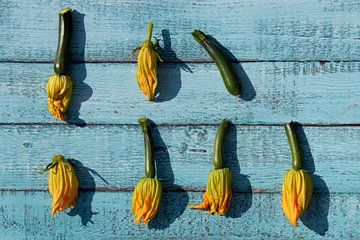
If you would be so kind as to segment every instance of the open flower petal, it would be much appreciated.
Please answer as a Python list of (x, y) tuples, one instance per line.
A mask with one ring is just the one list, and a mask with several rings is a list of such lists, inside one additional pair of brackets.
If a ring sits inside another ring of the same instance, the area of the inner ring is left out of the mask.
[(204, 197), (203, 203), (199, 205), (193, 205), (188, 207), (195, 209), (208, 209), (209, 214), (225, 215), (230, 207), (230, 203), (232, 198), (232, 176), (231, 172), (229, 168), (222, 168), (224, 169), (219, 169), (211, 171), (209, 177), (207, 188)]

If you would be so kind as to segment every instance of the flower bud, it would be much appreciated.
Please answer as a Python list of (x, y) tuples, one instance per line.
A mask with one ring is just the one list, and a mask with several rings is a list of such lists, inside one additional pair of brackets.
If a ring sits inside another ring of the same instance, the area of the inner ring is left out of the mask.
[(46, 90), (48, 95), (48, 108), (50, 112), (54, 115), (57, 120), (65, 120), (66, 115), (65, 114), (68, 108), (70, 101), (72, 93), (72, 81), (70, 77), (66, 75), (52, 75), (49, 80), (46, 86)]
[(298, 225), (297, 223), (301, 215), (305, 209), (307, 209), (311, 201), (313, 190), (313, 186), (312, 179), (308, 172), (302, 169), (298, 170), (291, 169), (287, 172), (285, 176), (282, 191), (282, 206), (284, 213), (288, 219), (290, 223), (294, 226)]
[(159, 56), (155, 49), (153, 44), (152, 44), (151, 40), (153, 25), (152, 23), (149, 23), (147, 37), (142, 46), (139, 53), (138, 58), (138, 62), (137, 81), (140, 88), (143, 93), (147, 96), (148, 100), (152, 100), (155, 94), (155, 91), (158, 83), (157, 74), (157, 60)]
[(56, 216), (56, 213), (61, 212), (68, 208), (74, 208), (75, 204), (78, 194), (78, 180), (74, 168), (71, 163), (64, 159), (63, 155), (56, 155), (53, 159), (52, 163), (44, 170), (49, 172), (49, 179), (48, 183), (49, 191), (52, 195), (52, 216)]

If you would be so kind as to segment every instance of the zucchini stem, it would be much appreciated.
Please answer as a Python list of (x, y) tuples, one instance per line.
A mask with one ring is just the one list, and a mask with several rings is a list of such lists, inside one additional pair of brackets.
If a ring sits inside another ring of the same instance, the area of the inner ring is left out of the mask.
[(153, 23), (151, 22), (149, 22), (148, 27), (147, 36), (146, 37), (146, 41), (151, 41), (152, 34), (153, 28)]
[(285, 129), (288, 140), (290, 146), (292, 158), (292, 169), (297, 170), (298, 170), (303, 168), (303, 164), (302, 153), (299, 144), (297, 134), (295, 130), (295, 122), (291, 121), (285, 125)]
[(155, 176), (155, 167), (154, 152), (154, 148), (153, 141), (151, 135), (151, 133), (150, 120), (146, 118), (139, 118), (139, 120), (138, 121), (144, 134), (144, 138), (145, 156), (145, 176), (148, 178), (154, 178)]
[(230, 122), (228, 120), (224, 119), (218, 128), (217, 133), (215, 139), (214, 147), (213, 162), (214, 168), (215, 170), (224, 168), (223, 167), (223, 149), (225, 134), (228, 128)]

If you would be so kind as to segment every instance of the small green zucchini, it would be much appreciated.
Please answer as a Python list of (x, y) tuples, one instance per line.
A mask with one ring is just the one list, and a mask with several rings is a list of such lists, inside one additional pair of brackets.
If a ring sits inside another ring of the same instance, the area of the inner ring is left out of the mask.
[(229, 93), (235, 96), (241, 96), (241, 88), (240, 81), (231, 64), (221, 51), (218, 45), (210, 38), (205, 34), (199, 30), (193, 30), (192, 35), (197, 42), (206, 50), (217, 66), (223, 79), (226, 88)]
[(215, 170), (224, 168), (223, 167), (223, 148), (225, 136), (225, 134), (228, 128), (230, 123), (228, 120), (224, 119), (219, 126), (216, 134), (214, 146), (213, 161), (214, 168)]
[(154, 146), (151, 134), (151, 131), (150, 120), (146, 118), (139, 118), (138, 121), (141, 127), (142, 131), (144, 135), (145, 158), (145, 176), (148, 178), (154, 178), (155, 176), (155, 167), (154, 150)]
[(292, 169), (297, 170), (303, 169), (303, 164), (302, 153), (299, 144), (297, 135), (295, 129), (295, 122), (291, 121), (285, 125), (285, 129), (288, 140), (290, 146), (292, 157)]
[(54, 62), (54, 70), (56, 75), (66, 75), (67, 67), (69, 59), (69, 54), (71, 38), (72, 30), (72, 14), (71, 16), (72, 9), (70, 8), (66, 8), (62, 10), (61, 10), (59, 14), (59, 28), (58, 43), (57, 50)]

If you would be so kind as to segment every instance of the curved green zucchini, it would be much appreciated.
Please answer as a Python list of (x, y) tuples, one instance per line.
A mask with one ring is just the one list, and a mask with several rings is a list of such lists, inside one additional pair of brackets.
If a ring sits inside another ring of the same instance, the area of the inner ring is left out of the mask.
[(297, 170), (301, 169), (303, 168), (303, 164), (302, 153), (298, 142), (298, 138), (295, 129), (295, 123), (291, 121), (285, 125), (285, 129), (290, 147), (292, 156), (292, 169)]
[(152, 138), (151, 133), (150, 120), (146, 118), (139, 118), (138, 121), (144, 134), (145, 157), (145, 176), (148, 178), (154, 178), (155, 176), (155, 168), (154, 151), (154, 147)]
[(240, 81), (233, 68), (228, 60), (220, 50), (217, 44), (203, 33), (199, 30), (193, 30), (192, 35), (197, 42), (208, 52), (210, 56), (214, 61), (218, 68), (222, 77), (226, 88), (229, 93), (235, 96), (241, 96), (241, 88)]
[(72, 14), (71, 16), (72, 9), (70, 8), (65, 8), (59, 12), (59, 28), (58, 43), (57, 50), (54, 62), (54, 70), (56, 75), (66, 75), (67, 67), (69, 59), (69, 52), (71, 39), (72, 29)]
[(214, 147), (213, 162), (214, 168), (215, 170), (224, 168), (223, 167), (223, 149), (225, 134), (227, 130), (230, 123), (228, 120), (224, 119), (218, 128), (215, 139)]

